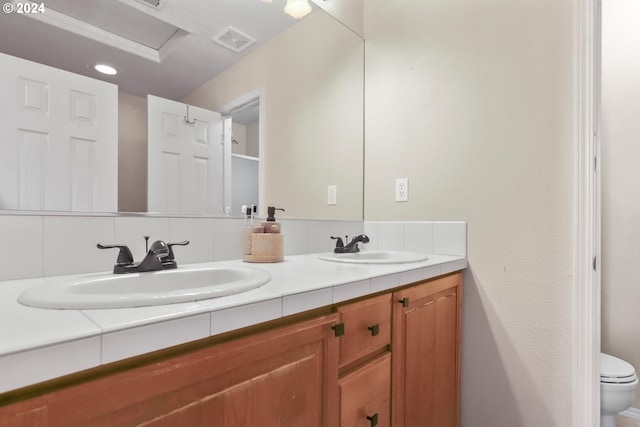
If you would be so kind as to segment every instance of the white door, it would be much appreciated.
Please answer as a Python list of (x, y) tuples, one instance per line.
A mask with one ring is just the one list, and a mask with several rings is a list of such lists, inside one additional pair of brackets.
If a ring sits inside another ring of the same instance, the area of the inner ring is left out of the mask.
[(117, 175), (118, 109), (117, 86), (0, 53), (0, 156), (0, 209), (20, 210), (101, 211), (109, 212), (117, 210)]
[(221, 214), (223, 205), (223, 170), (222, 119), (219, 113), (196, 107), (189, 106), (189, 121), (194, 123), (186, 123), (187, 108), (185, 104), (150, 95), (147, 97), (148, 105), (148, 212), (196, 213)]

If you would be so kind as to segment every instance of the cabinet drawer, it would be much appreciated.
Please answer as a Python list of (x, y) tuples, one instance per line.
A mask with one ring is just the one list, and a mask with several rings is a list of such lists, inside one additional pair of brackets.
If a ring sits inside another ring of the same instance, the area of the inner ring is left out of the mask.
[(391, 294), (386, 294), (377, 297), (342, 306), (337, 309), (344, 327), (344, 334), (340, 339), (340, 366), (344, 366), (365, 356), (371, 352), (378, 350), (390, 343), (391, 333)]
[(384, 427), (390, 424), (391, 357), (388, 352), (339, 380), (341, 406), (340, 413), (341, 427)]

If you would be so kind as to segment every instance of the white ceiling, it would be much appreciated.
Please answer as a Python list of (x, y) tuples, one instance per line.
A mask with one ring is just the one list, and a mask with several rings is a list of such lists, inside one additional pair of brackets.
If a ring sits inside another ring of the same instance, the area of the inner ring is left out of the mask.
[[(297, 21), (283, 12), (286, 0), (274, 0), (270, 3), (259, 0), (161, 0), (160, 7), (156, 9), (137, 0), (46, 0), (46, 11), (39, 15), (0, 14), (0, 52), (118, 84), (121, 91), (140, 96), (148, 94), (178, 100), (215, 76), (293, 24)], [(256, 42), (241, 53), (236, 53), (213, 42), (212, 38), (230, 26), (254, 38)], [(117, 76), (104, 76), (92, 70), (95, 63), (107, 63), (119, 69)]]

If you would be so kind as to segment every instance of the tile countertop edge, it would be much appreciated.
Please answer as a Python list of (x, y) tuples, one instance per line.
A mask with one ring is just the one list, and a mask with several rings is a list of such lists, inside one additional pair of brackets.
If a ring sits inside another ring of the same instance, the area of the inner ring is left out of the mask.
[[(253, 266), (269, 271), (276, 280), (294, 282), (294, 278), (286, 278), (287, 274), (303, 273), (308, 269), (328, 269), (328, 278), (322, 278), (304, 289), (297, 289), (290, 283), (275, 283), (274, 290), (265, 291), (266, 287), (243, 302), (242, 294), (224, 298), (232, 303), (210, 300), (193, 303), (177, 304), (174, 311), (165, 308), (163, 315), (133, 316), (129, 310), (128, 321), (115, 326), (107, 320), (92, 315), (86, 310), (81, 310), (85, 317), (97, 326), (102, 332), (82, 337), (71, 334), (69, 339), (61, 339), (57, 342), (35, 343), (30, 347), (18, 351), (0, 347), (0, 378), (4, 378), (0, 385), (0, 394), (65, 375), (160, 349), (211, 336), (328, 305), (465, 269), (468, 265), (466, 257), (432, 255), (428, 261), (418, 263), (385, 265), (350, 265), (328, 262), (317, 259), (318, 253), (285, 257), (289, 264), (284, 268), (275, 264), (257, 264)], [(24, 375), (25, 369), (15, 369), (17, 362), (3, 363), (20, 359), (23, 366), (34, 364), (49, 367), (39, 371), (38, 376)], [(128, 342), (143, 342), (147, 344), (143, 346), (134, 346), (126, 351), (115, 351), (109, 347), (110, 343), (121, 347)], [(82, 345), (84, 358), (72, 357), (78, 345)], [(201, 265), (238, 263), (245, 264), (238, 260), (207, 263)], [(263, 307), (268, 310), (261, 316), (254, 316), (257, 307)], [(55, 354), (63, 363), (51, 363), (51, 354)], [(146, 333), (150, 330), (155, 331), (156, 342)], [(116, 316), (120, 315), (117, 310), (109, 310)], [(186, 339), (181, 333), (189, 331)], [(351, 284), (358, 289), (349, 290)], [(4, 324), (9, 319), (1, 319)], [(0, 330), (2, 336), (7, 332)]]

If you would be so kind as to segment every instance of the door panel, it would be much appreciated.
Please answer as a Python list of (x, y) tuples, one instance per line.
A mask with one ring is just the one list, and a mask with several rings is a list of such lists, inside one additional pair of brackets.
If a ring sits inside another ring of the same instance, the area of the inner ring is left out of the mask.
[(100, 211), (111, 212), (117, 210), (118, 101), (117, 86), (0, 53), (0, 93), (9, 95), (0, 98), (0, 150), (0, 209), (79, 211)]
[(189, 106), (189, 121), (194, 123), (186, 123), (187, 105), (177, 102), (149, 95), (147, 99), (148, 103), (148, 133), (149, 137), (148, 158), (148, 208), (149, 212), (198, 213), (221, 214), (223, 205), (223, 169), (222, 118), (219, 113), (196, 107)]

